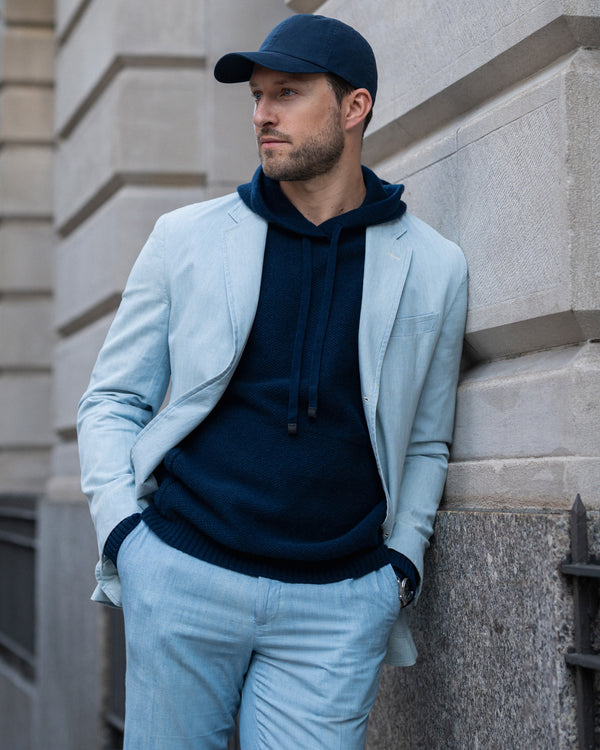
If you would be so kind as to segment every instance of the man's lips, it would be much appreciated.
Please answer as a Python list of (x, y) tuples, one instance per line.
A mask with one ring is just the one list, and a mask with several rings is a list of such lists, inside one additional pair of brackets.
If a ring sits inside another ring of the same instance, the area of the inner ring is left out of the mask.
[(284, 140), (270, 137), (264, 137), (259, 139), (260, 144), (264, 148), (271, 148), (279, 146), (288, 144), (289, 142)]

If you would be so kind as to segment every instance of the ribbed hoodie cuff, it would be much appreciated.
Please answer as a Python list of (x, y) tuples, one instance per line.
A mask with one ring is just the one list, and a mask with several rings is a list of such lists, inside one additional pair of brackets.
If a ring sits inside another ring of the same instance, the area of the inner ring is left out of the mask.
[(113, 530), (110, 534), (105, 543), (103, 554), (106, 556), (117, 566), (117, 558), (120, 547), (122, 543), (129, 533), (137, 526), (141, 519), (141, 513), (135, 513), (121, 521)]
[(388, 549), (388, 553), (390, 558), (390, 562), (398, 574), (400, 578), (408, 577), (414, 590), (416, 591), (420, 578), (416, 568), (409, 558), (393, 549)]

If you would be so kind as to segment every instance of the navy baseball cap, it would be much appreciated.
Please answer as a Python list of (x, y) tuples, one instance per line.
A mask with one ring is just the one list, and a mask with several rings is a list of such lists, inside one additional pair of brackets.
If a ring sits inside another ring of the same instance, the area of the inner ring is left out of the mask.
[(334, 73), (356, 88), (367, 88), (374, 103), (377, 89), (377, 68), (373, 50), (365, 38), (350, 26), (338, 20), (322, 16), (309, 14), (297, 14), (286, 19), (275, 27), (266, 38), (257, 52), (229, 53), (220, 58), (215, 65), (214, 74), (217, 80), (224, 83), (236, 83), (250, 80), (255, 63), (272, 70), (291, 73)]

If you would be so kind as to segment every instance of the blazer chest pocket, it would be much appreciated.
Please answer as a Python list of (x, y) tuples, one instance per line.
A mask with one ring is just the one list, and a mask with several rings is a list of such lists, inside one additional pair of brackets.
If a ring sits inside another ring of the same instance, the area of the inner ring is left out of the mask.
[(438, 325), (439, 313), (433, 312), (421, 315), (397, 318), (391, 332), (391, 337), (402, 337), (422, 335), (436, 330)]

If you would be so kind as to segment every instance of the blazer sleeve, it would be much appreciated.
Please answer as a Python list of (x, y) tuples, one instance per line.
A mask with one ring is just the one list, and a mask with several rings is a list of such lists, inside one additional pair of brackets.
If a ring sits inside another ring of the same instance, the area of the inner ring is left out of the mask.
[(405, 458), (399, 492), (398, 509), (391, 535), (386, 541), (389, 547), (400, 552), (410, 559), (418, 571), (422, 583), (423, 577), (423, 557), (433, 530), (434, 519), (442, 494), (446, 477), (450, 444), (452, 440), (456, 395), (466, 316), (467, 298), (467, 285), (466, 264), (461, 252), (461, 280), (445, 315), (417, 406)]
[(97, 535), (99, 550), (101, 557), (106, 539), (119, 522), (142, 509), (137, 501), (130, 455), (132, 447), (138, 435), (159, 410), (167, 391), (170, 375), (168, 339), (169, 303), (164, 270), (164, 222), (160, 218), (135, 263), (126, 285), (120, 305), (93, 370), (89, 386), (80, 401), (78, 412), (78, 436), (83, 492), (87, 495)]

